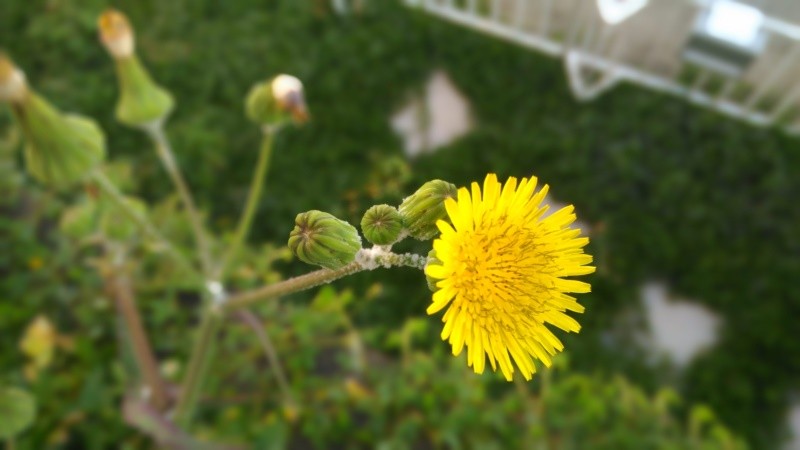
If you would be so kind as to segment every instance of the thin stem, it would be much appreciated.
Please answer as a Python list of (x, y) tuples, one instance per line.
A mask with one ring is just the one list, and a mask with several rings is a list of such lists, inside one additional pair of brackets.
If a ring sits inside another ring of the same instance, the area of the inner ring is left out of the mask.
[(175, 421), (185, 428), (190, 425), (196, 406), (199, 393), (206, 378), (208, 366), (213, 350), (214, 339), (224, 313), (244, 308), (260, 300), (278, 297), (312, 288), (364, 270), (370, 270), (380, 267), (405, 266), (423, 269), (426, 260), (423, 256), (411, 254), (394, 254), (381, 247), (374, 247), (370, 249), (360, 250), (354, 261), (336, 270), (323, 269), (293, 278), (232, 297), (226, 298), (224, 292), (219, 293), (204, 310), (196, 341), (191, 354), (184, 385), (175, 412)]
[(411, 254), (396, 254), (382, 250), (378, 246), (371, 249), (361, 250), (360, 256), (353, 262), (337, 270), (323, 269), (259, 288), (255, 290), (238, 294), (229, 298), (222, 307), (226, 310), (231, 311), (247, 307), (258, 301), (275, 298), (315, 287), (364, 270), (370, 270), (379, 267), (405, 266), (421, 269), (425, 266), (425, 257)]
[(101, 171), (97, 170), (92, 173), (91, 177), (119, 208), (130, 219), (142, 228), (144, 232), (156, 241), (183, 267), (195, 275), (197, 275), (196, 269), (191, 264), (184, 255), (177, 251), (173, 245), (159, 232), (147, 218), (138, 211), (132, 208), (121, 192), (117, 188)]
[(291, 404), (295, 403), (289, 383), (281, 365), (280, 360), (269, 336), (264, 330), (257, 317), (249, 310), (244, 309), (236, 311), (237, 316), (248, 326), (252, 329), (263, 349), (273, 373), (286, 401), (290, 402)]
[(343, 267), (335, 270), (324, 269), (319, 270), (259, 288), (255, 290), (235, 295), (228, 300), (225, 305), (225, 310), (232, 311), (247, 307), (261, 300), (272, 299), (293, 293), (316, 287), (358, 272), (365, 269), (357, 262), (353, 262)]
[(214, 348), (214, 339), (221, 323), (222, 316), (216, 308), (207, 306), (204, 310), (200, 325), (197, 331), (197, 337), (190, 358), (183, 386), (175, 411), (175, 422), (186, 430), (191, 423), (202, 386), (206, 376), (208, 367)]
[(248, 234), (263, 190), (263, 186), (271, 157), (274, 139), (277, 129), (264, 128), (262, 142), (260, 149), (257, 163), (249, 191), (247, 201), (232, 241), (218, 269), (216, 278), (223, 279), (227, 270), (239, 251)]
[(119, 273), (110, 273), (105, 276), (106, 289), (113, 298), (119, 313), (123, 319), (129, 335), (135, 360), (146, 385), (149, 389), (149, 396), (151, 403), (156, 409), (161, 410), (167, 406), (168, 402), (166, 387), (160, 375), (157, 362), (139, 313), (130, 280), (126, 275)]
[(202, 220), (198, 211), (191, 193), (176, 161), (170, 144), (163, 127), (163, 122), (159, 120), (142, 126), (153, 141), (161, 161), (177, 190), (185, 209), (195, 237), (198, 248), (200, 260), (205, 274), (209, 274), (211, 269), (211, 258), (208, 240), (203, 228)]

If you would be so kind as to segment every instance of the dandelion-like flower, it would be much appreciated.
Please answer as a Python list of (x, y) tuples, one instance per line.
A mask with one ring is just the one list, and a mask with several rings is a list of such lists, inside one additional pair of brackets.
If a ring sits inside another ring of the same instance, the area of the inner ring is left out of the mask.
[(444, 327), (440, 336), (451, 344), (453, 354), (457, 356), (467, 347), (468, 364), (477, 373), (484, 373), (486, 355), (494, 371), (498, 366), (507, 380), (511, 381), (514, 371), (512, 359), (524, 377), (529, 380), (536, 371), (534, 360), (539, 360), (546, 366), (551, 366), (551, 357), (563, 349), (563, 345), (546, 325), (550, 324), (568, 332), (578, 332), (581, 325), (566, 312), (582, 313), (584, 309), (570, 293), (590, 292), (590, 284), (565, 278), (594, 272), (591, 256), (582, 252), (589, 238), (579, 236), (580, 230), (568, 227), (576, 219), (573, 206), (568, 206), (542, 219), (549, 206), (541, 204), (548, 190), (547, 184), (536, 193), (536, 178), (509, 178), (504, 185), (498, 182), (496, 175), (490, 173), (485, 179), (482, 192), (478, 183), (472, 183), (471, 192), (465, 188), (459, 189), (457, 199), (447, 198), (445, 205), (451, 224), (444, 221), (436, 222), (441, 234), (433, 243), (435, 258), (430, 259), (424, 273), (436, 281), (437, 289), (426, 312), (434, 314), (447, 307), (443, 317)]

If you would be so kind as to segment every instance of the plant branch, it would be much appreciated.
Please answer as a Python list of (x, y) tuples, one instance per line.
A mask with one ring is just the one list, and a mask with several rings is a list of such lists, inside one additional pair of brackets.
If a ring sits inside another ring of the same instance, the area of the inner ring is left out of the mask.
[(163, 127), (163, 121), (158, 121), (146, 124), (142, 127), (154, 142), (158, 154), (178, 193), (185, 208), (198, 247), (199, 257), (205, 274), (209, 274), (211, 270), (211, 255), (207, 236), (204, 231), (202, 220), (191, 193), (176, 161), (170, 144)]
[(197, 331), (197, 336), (192, 351), (178, 402), (175, 409), (175, 422), (180, 426), (187, 429), (191, 423), (202, 386), (208, 370), (208, 366), (214, 349), (214, 341), (222, 319), (222, 315), (214, 306), (206, 306), (203, 311), (200, 325)]
[(396, 254), (383, 250), (379, 247), (374, 247), (370, 249), (361, 250), (355, 261), (341, 268), (334, 270), (322, 269), (247, 292), (241, 293), (230, 297), (223, 306), (226, 310), (231, 311), (247, 307), (261, 300), (272, 299), (318, 286), (364, 270), (370, 270), (380, 267), (404, 266), (422, 269), (425, 264), (425, 257), (412, 254)]
[(149, 390), (149, 397), (154, 408), (162, 411), (168, 404), (168, 397), (165, 384), (159, 373), (157, 362), (139, 313), (130, 280), (127, 275), (116, 272), (104, 274), (106, 290), (113, 299), (119, 313), (123, 319), (129, 335), (135, 360), (145, 383)]
[(269, 336), (264, 330), (257, 317), (249, 310), (244, 309), (236, 311), (236, 315), (248, 326), (252, 329), (262, 347), (285, 400), (294, 405), (295, 402), (289, 383), (281, 365), (279, 358)]
[(224, 279), (226, 271), (235, 258), (247, 236), (252, 225), (252, 221), (256, 211), (263, 190), (263, 186), (269, 166), (272, 152), (274, 139), (277, 129), (272, 129), (264, 127), (263, 132), (263, 136), (257, 163), (250, 187), (246, 204), (241, 216), (233, 239), (218, 269), (217, 278)]

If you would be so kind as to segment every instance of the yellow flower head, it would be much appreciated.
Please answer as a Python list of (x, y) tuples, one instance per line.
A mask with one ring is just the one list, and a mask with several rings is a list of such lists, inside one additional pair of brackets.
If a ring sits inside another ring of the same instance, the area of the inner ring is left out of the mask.
[(459, 355), (466, 344), (468, 351), (468, 364), (479, 374), (484, 371), (486, 354), (494, 371), (499, 366), (506, 379), (511, 381), (513, 373), (512, 358), (524, 377), (529, 380), (535, 372), (534, 360), (538, 359), (547, 366), (551, 366), (551, 357), (563, 349), (562, 343), (545, 325), (550, 324), (569, 332), (579, 332), (580, 324), (565, 312), (583, 312), (584, 308), (569, 293), (583, 293), (591, 291), (587, 283), (564, 278), (593, 273), (592, 256), (582, 253), (589, 238), (579, 237), (580, 230), (568, 227), (576, 219), (573, 206), (568, 206), (542, 219), (549, 207), (541, 204), (548, 190), (547, 184), (536, 193), (536, 178), (518, 180), (512, 177), (502, 186), (495, 174), (488, 174), (484, 182), (483, 192), (477, 183), (472, 183), (471, 192), (465, 188), (459, 189), (457, 199), (446, 199), (445, 206), (452, 225), (444, 221), (436, 223), (442, 235), (434, 241), (435, 259), (430, 259), (424, 273), (436, 280), (437, 289), (426, 312), (433, 314), (447, 307), (443, 320), (442, 340), (449, 340), (454, 355)]

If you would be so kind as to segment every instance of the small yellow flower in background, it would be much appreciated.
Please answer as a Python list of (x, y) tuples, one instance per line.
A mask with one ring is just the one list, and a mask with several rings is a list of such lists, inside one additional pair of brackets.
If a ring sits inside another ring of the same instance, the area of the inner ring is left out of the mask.
[(47, 367), (51, 363), (58, 337), (55, 329), (49, 320), (43, 316), (37, 316), (28, 326), (19, 344), (21, 351), (28, 357), (30, 361), (25, 367), (25, 376), (30, 380), (35, 380), (39, 372)]
[(550, 324), (569, 332), (579, 332), (580, 326), (566, 311), (583, 312), (584, 308), (569, 293), (585, 293), (590, 291), (590, 284), (565, 278), (594, 272), (591, 256), (583, 253), (583, 247), (588, 244), (588, 238), (579, 236), (581, 231), (568, 227), (576, 219), (573, 206), (568, 206), (542, 219), (549, 206), (541, 204), (548, 190), (547, 184), (536, 193), (536, 178), (509, 178), (504, 185), (498, 182), (496, 175), (490, 173), (485, 179), (482, 192), (478, 183), (472, 183), (471, 192), (465, 188), (459, 189), (457, 199), (448, 198), (444, 203), (452, 225), (440, 220), (437, 225), (442, 234), (434, 242), (435, 259), (430, 259), (424, 273), (436, 281), (436, 291), (427, 312), (432, 315), (447, 307), (443, 320), (442, 340), (449, 340), (454, 355), (459, 355), (466, 344), (468, 351), (468, 364), (477, 373), (484, 373), (486, 355), (494, 371), (498, 366), (507, 380), (511, 381), (514, 371), (512, 359), (524, 377), (529, 380), (535, 372), (534, 360), (539, 360), (546, 366), (551, 366), (551, 357), (563, 349), (562, 343), (545, 325)]

